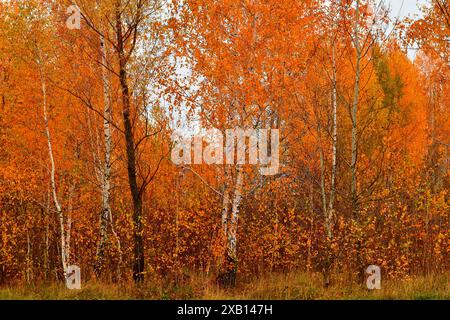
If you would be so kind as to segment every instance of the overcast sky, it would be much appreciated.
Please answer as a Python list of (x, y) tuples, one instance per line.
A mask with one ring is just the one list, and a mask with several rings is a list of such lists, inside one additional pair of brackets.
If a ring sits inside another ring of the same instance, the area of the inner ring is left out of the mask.
[[(410, 16), (411, 18), (418, 17), (420, 18), (422, 16), (421, 14), (420, 7), (431, 2), (431, 0), (386, 0), (386, 3), (390, 5), (391, 9), (391, 17), (394, 21), (398, 16), (400, 21), (405, 17)], [(414, 60), (417, 53), (418, 52), (412, 49), (408, 51), (408, 55), (411, 60)]]
[(389, 3), (392, 9), (391, 13), (392, 17), (396, 17), (400, 14), (401, 18), (409, 15), (420, 14), (420, 9), (419, 11), (418, 7), (423, 5), (424, 4), (430, 3), (430, 0), (386, 0), (386, 3)]

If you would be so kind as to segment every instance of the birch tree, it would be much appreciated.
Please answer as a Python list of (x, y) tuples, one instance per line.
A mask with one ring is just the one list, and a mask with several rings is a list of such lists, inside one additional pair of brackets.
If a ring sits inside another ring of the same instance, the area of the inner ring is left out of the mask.
[(62, 206), (58, 194), (56, 179), (56, 166), (53, 151), (52, 139), (49, 124), (47, 88), (47, 84), (45, 70), (45, 61), (42, 52), (37, 43), (35, 45), (36, 63), (38, 67), (41, 84), (42, 102), (42, 110), (46, 140), (47, 140), (48, 153), (50, 164), (50, 178), (51, 192), (57, 216), (59, 221), (61, 252), (61, 261), (64, 274), (66, 278), (69, 265), (70, 265), (70, 244), (71, 222), (71, 217), (69, 216), (65, 218)]
[[(133, 237), (134, 241), (133, 278), (137, 283), (142, 282), (144, 278), (145, 259), (143, 235), (144, 230), (143, 203), (143, 196), (148, 186), (154, 179), (166, 155), (162, 153), (154, 167), (140, 163), (142, 151), (149, 139), (158, 135), (163, 129), (164, 125), (156, 120), (157, 125), (150, 124), (147, 96), (149, 75), (144, 75), (145, 71), (156, 77), (151, 80), (157, 83), (159, 74), (156, 69), (163, 63), (161, 57), (161, 41), (157, 22), (148, 20), (152, 18), (159, 19), (163, 5), (159, 0), (151, 3), (140, 0), (131, 1), (113, 0), (101, 4), (101, 10), (106, 17), (108, 28), (94, 15), (90, 14), (90, 5), (83, 1), (82, 10), (82, 15), (88, 27), (96, 34), (100, 36), (101, 41), (104, 45), (108, 44), (113, 49), (117, 65), (109, 65), (101, 63), (103, 72), (107, 71), (117, 78), (120, 89), (122, 126), (114, 125), (123, 135), (125, 142), (126, 165), (129, 185), (133, 207)], [(139, 58), (143, 58), (142, 69), (137, 74), (133, 74), (129, 71)], [(105, 122), (111, 126), (109, 106), (105, 106), (102, 117)], [(154, 46), (149, 49), (142, 46), (144, 40), (154, 41)], [(139, 100), (136, 96), (138, 91), (136, 85), (143, 88), (143, 99)], [(103, 202), (108, 197), (106, 193), (108, 182), (104, 180), (103, 195)], [(110, 129), (105, 126), (105, 137), (107, 142)], [(142, 49), (142, 54), (137, 52), (138, 48)], [(104, 172), (110, 171), (105, 167)], [(106, 222), (104, 214), (102, 220)], [(156, 70), (150, 70), (152, 66)]]

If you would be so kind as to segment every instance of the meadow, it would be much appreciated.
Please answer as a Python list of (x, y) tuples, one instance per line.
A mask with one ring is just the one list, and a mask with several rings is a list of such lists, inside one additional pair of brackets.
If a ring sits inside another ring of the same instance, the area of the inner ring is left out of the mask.
[(321, 275), (314, 274), (294, 273), (291, 274), (273, 274), (255, 279), (244, 281), (235, 288), (229, 289), (222, 289), (209, 279), (201, 277), (197, 277), (181, 284), (171, 283), (166, 283), (162, 280), (144, 283), (137, 287), (134, 283), (122, 284), (104, 284), (93, 281), (83, 284), (82, 290), (69, 290), (63, 285), (45, 285), (29, 286), (25, 285), (0, 288), (0, 300), (18, 299), (23, 300), (160, 300), (199, 300), (338, 300), (450, 300), (449, 274), (436, 276), (408, 278), (403, 280), (383, 281), (381, 289), (370, 291), (363, 285), (338, 281), (329, 287), (324, 288)]

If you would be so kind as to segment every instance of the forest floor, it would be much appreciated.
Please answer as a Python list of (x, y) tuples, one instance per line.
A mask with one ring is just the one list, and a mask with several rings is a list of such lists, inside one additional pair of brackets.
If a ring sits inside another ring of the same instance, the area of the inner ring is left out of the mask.
[(324, 299), (331, 300), (361, 299), (366, 300), (374, 299), (403, 300), (450, 300), (450, 278), (448, 274), (425, 277), (417, 277), (400, 280), (390, 280), (382, 281), (382, 290), (368, 291), (364, 286), (356, 284), (346, 284), (341, 280), (326, 288), (323, 287), (320, 275), (294, 274), (273, 274), (259, 279), (243, 281), (234, 289), (225, 290), (220, 288), (211, 281), (197, 277), (192, 277), (181, 285), (152, 281), (137, 287), (132, 284), (104, 284), (92, 281), (84, 283), (82, 290), (68, 290), (62, 285), (54, 285), (40, 286), (24, 285), (0, 288), (0, 300), (18, 299), (37, 300), (94, 300), (153, 299), (176, 299), (235, 300), (320, 300)]

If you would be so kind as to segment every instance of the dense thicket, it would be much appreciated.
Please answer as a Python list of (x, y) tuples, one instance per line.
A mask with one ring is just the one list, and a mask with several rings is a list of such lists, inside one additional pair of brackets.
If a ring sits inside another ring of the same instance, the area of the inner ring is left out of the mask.
[[(190, 272), (204, 272), (225, 285), (235, 283), (237, 276), (251, 276), (267, 272), (301, 270), (322, 273), (327, 284), (338, 271), (355, 280), (371, 264), (380, 265), (385, 276), (392, 278), (448, 271), (449, 251), (449, 183), (450, 109), (449, 2), (435, 1), (423, 10), (424, 19), (394, 25), (380, 1), (221, 0), (148, 1), (136, 0), (74, 1), (82, 11), (81, 29), (68, 29), (66, 9), (72, 4), (61, 0), (0, 1), (0, 284), (62, 280), (68, 264), (80, 265), (84, 279), (96, 277), (107, 281), (158, 276), (177, 279)], [(257, 167), (250, 165), (174, 165), (170, 160), (173, 130), (189, 123), (205, 129), (264, 128), (280, 129), (280, 171), (274, 176), (262, 176)], [(412, 62), (406, 48), (418, 45), (417, 57)]]

